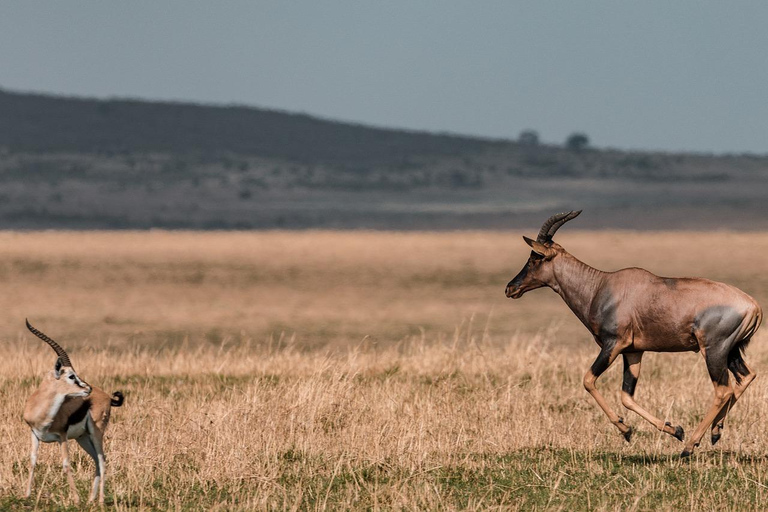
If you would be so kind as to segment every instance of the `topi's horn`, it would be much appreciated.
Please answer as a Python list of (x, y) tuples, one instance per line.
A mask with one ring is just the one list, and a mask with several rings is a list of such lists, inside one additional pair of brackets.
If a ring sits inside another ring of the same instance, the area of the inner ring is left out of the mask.
[(59, 357), (63, 366), (67, 366), (72, 367), (72, 365), (67, 354), (64, 349), (60, 346), (52, 339), (43, 333), (32, 326), (27, 319), (25, 319), (27, 328), (34, 334), (41, 339), (51, 346), (56, 353)]
[(543, 225), (537, 237), (538, 242), (546, 243), (551, 241), (556, 231), (565, 223), (578, 216), (583, 210), (578, 210), (554, 215), (547, 220)]

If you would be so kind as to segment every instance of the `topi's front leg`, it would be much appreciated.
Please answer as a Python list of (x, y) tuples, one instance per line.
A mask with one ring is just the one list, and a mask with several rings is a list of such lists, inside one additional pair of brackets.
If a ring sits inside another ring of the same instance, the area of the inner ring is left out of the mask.
[(583, 381), (585, 388), (595, 400), (605, 413), (609, 419), (619, 430), (624, 437), (626, 441), (630, 441), (632, 433), (632, 428), (626, 425), (623, 420), (616, 412), (612, 410), (596, 387), (596, 379), (611, 365), (618, 355), (620, 351), (617, 347), (616, 342), (611, 344), (604, 344), (599, 355), (589, 370), (585, 375)]
[(636, 403), (634, 399), (635, 388), (640, 374), (642, 352), (623, 354), (624, 370), (621, 397), (622, 404), (628, 409), (636, 413), (645, 419), (653, 425), (659, 430), (668, 434), (683, 442), (684, 431), (681, 426), (672, 427), (672, 425), (657, 418)]

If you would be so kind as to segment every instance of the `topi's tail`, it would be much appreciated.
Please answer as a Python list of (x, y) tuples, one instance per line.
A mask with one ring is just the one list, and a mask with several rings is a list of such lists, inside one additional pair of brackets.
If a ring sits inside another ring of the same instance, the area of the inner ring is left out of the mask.
[(124, 396), (121, 391), (117, 391), (112, 394), (111, 405), (111, 406), (115, 407), (119, 407), (123, 405), (124, 400)]

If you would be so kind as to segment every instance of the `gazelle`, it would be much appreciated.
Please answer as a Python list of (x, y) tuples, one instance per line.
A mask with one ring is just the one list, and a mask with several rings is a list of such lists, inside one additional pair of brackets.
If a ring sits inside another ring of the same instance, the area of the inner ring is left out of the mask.
[[(579, 215), (582, 211), (573, 211), (552, 216), (544, 223), (536, 240), (523, 237), (532, 250), (527, 263), (506, 288), (506, 297), (517, 299), (528, 291), (546, 286), (558, 293), (572, 311), (591, 333), (600, 348), (600, 353), (583, 379), (584, 386), (628, 442), (633, 430), (609, 406), (595, 386), (597, 378), (622, 354), (624, 369), (621, 399), (623, 406), (643, 417), (658, 429), (682, 441), (685, 435), (682, 427), (663, 422), (635, 402), (634, 393), (639, 376), (642, 356), (645, 351), (664, 352), (701, 351), (714, 387), (714, 401), (680, 454), (683, 458), (689, 456), (710, 426), (712, 445), (719, 440), (726, 415), (757, 375), (744, 361), (742, 353), (760, 325), (762, 318), (761, 308), (754, 299), (735, 287), (701, 278), (662, 278), (640, 268), (628, 268), (613, 272), (602, 272), (581, 262), (552, 240), (554, 234), (563, 224)], [(729, 370), (735, 382), (731, 386)]]
[(74, 497), (75, 503), (80, 503), (75, 483), (69, 468), (69, 460), (67, 440), (74, 439), (94, 460), (96, 467), (95, 475), (89, 501), (94, 501), (98, 490), (100, 504), (104, 503), (105, 458), (103, 448), (103, 437), (109, 421), (112, 406), (117, 407), (123, 405), (123, 394), (117, 390), (111, 397), (101, 389), (91, 386), (79, 378), (74, 369), (66, 352), (53, 340), (33, 327), (27, 320), (26, 324), (29, 330), (52, 347), (58, 356), (53, 370), (45, 375), (39, 387), (27, 400), (24, 412), (24, 419), (32, 429), (29, 478), (25, 496), (29, 497), (31, 493), (38, 450), (40, 442), (58, 442), (63, 460), (63, 469)]

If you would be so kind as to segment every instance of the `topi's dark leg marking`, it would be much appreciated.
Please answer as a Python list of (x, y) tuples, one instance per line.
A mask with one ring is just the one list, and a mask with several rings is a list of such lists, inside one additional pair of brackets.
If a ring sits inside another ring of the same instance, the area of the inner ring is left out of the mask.
[(659, 430), (675, 437), (679, 440), (683, 440), (684, 432), (681, 426), (674, 427), (668, 422), (665, 423), (637, 404), (634, 399), (634, 395), (641, 368), (642, 352), (637, 352), (623, 354), (624, 368), (621, 397), (622, 403), (626, 408), (636, 413), (645, 419), (653, 425)]
[(614, 338), (602, 344), (601, 352), (585, 375), (583, 383), (585, 388), (595, 400), (608, 417), (611, 422), (616, 426), (627, 441), (631, 440), (632, 428), (624, 424), (624, 420), (613, 411), (596, 387), (596, 379), (609, 367), (619, 354), (619, 349), (617, 344), (617, 340)]
[(637, 385), (638, 377), (634, 376), (630, 370), (630, 367), (626, 355), (623, 355), (624, 365), (624, 369), (622, 385), (622, 391), (626, 393), (631, 397), (634, 397), (636, 385)]

